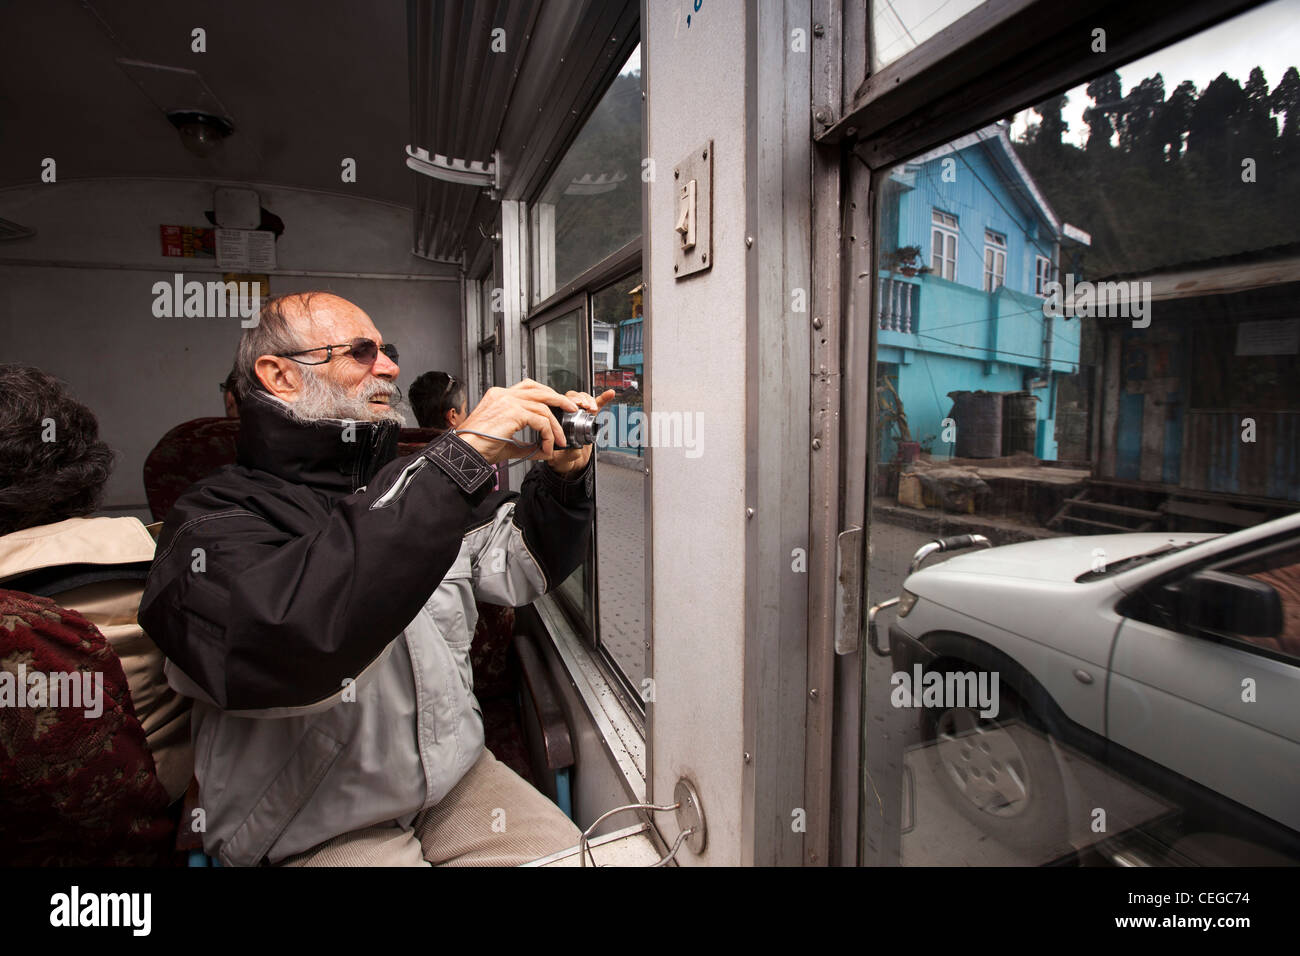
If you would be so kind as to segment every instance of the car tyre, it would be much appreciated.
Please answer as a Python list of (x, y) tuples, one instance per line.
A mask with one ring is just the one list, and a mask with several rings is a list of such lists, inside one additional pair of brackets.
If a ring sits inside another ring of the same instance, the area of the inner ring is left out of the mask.
[(1064, 784), (1056, 758), (1040, 717), (1027, 707), (1021, 698), (1004, 685), (1001, 690), (997, 717), (980, 718), (978, 708), (934, 707), (921, 710), (921, 729), (928, 764), (948, 802), (979, 829), (1007, 847), (1032, 854), (1035, 862), (1046, 862), (1069, 851)]

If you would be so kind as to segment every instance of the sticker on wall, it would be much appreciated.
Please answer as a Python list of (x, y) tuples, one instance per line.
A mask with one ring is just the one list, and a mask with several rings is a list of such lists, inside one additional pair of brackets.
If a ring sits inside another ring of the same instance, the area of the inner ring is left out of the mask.
[(215, 258), (215, 230), (211, 228), (160, 224), (161, 255), (165, 257), (208, 258)]

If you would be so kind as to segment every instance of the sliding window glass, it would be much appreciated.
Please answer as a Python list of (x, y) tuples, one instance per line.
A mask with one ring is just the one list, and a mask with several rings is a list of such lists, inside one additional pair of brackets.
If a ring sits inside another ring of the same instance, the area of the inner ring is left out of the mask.
[[(1271, 3), (1055, 95), (879, 172), (874, 301), (876, 435), (868, 590), (871, 604), (900, 599), (865, 660), (864, 859), (887, 865), (1258, 865), (1300, 862), (1300, 415), (1300, 325), (1294, 305), (1300, 292), (1300, 146), (1293, 2)], [(913, 267), (928, 238), (936, 252), (927, 269)], [(939, 256), (940, 231), (961, 253)]]
[(645, 578), (645, 465), (639, 425), (643, 415), (644, 357), (643, 281), (641, 271), (641, 108), (639, 51), (635, 50), (529, 208), (533, 312), (527, 318), (530, 340), (530, 377), (559, 391), (582, 390), (597, 396), (611, 388), (616, 395), (602, 412), (597, 440), (596, 517), (592, 548), (585, 564), (557, 589), (559, 601), (576, 627), (634, 701), (645, 671), (647, 636)]

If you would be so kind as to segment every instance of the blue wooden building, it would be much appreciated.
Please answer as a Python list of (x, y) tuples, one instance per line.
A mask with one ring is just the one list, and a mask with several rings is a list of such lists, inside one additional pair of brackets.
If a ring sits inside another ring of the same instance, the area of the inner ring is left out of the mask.
[[(1059, 377), (1077, 372), (1080, 354), (1080, 321), (1044, 315), (1045, 284), (1059, 278), (1062, 225), (1014, 152), (1005, 124), (994, 124), (923, 155), (893, 171), (882, 190), (878, 324), (878, 374), (895, 380), (913, 439), (930, 448), (935, 458), (951, 457), (955, 443), (945, 440), (943, 421), (952, 411), (951, 391), (1030, 392), (1038, 397), (1035, 454), (1046, 461), (1057, 459), (1056, 408)], [(884, 458), (892, 456), (892, 447), (883, 448)]]

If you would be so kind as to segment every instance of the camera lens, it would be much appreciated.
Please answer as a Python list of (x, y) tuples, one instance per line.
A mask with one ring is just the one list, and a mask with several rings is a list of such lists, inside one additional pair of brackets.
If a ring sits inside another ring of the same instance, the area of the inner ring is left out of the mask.
[(584, 409), (563, 414), (560, 420), (561, 427), (569, 447), (588, 445), (593, 444), (595, 440), (596, 422), (596, 414)]

